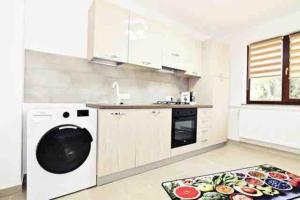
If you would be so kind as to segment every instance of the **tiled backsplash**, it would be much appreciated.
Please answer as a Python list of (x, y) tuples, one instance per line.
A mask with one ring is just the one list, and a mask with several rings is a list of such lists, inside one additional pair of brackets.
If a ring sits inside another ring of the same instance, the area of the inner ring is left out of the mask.
[(51, 54), (26, 50), (25, 59), (25, 103), (84, 103), (89, 102), (110, 103), (114, 103), (114, 92), (112, 88), (112, 82), (117, 81), (120, 85), (120, 93), (130, 93), (131, 98), (127, 103), (151, 103), (158, 100), (161, 100), (170, 95), (179, 97), (180, 92), (188, 90), (188, 79), (179, 77), (172, 74), (162, 73), (139, 67), (129, 65), (125, 65), (120, 67), (112, 67), (88, 63), (85, 59), (71, 57)]

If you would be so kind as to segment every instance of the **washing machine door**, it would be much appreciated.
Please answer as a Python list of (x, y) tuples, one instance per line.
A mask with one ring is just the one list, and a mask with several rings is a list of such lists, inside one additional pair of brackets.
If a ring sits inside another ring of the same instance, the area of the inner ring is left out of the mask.
[(91, 146), (93, 139), (91, 135), (87, 129), (79, 127), (80, 126), (65, 124), (67, 125), (61, 125), (53, 128), (47, 132), (45, 134), (41, 139), (38, 144), (36, 152), (36, 157), (38, 162), (42, 168), (49, 172), (57, 174), (62, 174), (70, 172), (76, 169), (82, 165), (88, 157), (90, 152)]

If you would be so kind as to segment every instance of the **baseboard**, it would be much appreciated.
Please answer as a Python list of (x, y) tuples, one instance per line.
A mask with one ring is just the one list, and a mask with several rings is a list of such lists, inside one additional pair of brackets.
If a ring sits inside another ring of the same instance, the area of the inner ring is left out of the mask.
[(119, 180), (132, 176), (146, 172), (152, 170), (180, 161), (190, 158), (209, 151), (219, 148), (225, 145), (227, 143), (225, 142), (220, 144), (219, 144), (208, 147), (198, 150), (186, 153), (176, 156), (166, 159), (156, 162), (138, 167), (120, 172), (105, 176), (99, 177), (97, 179), (97, 184), (98, 186), (103, 185)]
[(22, 191), (22, 186), (20, 185), (16, 185), (18, 186), (14, 186), (9, 188), (1, 189), (0, 192), (0, 198), (9, 196), (11, 195)]
[(265, 150), (266, 151), (276, 152), (278, 155), (282, 155), (281, 154), (285, 156), (299, 157), (300, 153), (300, 149), (293, 148), (279, 145), (268, 143), (258, 141), (247, 139), (240, 139), (239, 141), (235, 140), (229, 140), (228, 143), (229, 143), (246, 146), (250, 148), (261, 149)]

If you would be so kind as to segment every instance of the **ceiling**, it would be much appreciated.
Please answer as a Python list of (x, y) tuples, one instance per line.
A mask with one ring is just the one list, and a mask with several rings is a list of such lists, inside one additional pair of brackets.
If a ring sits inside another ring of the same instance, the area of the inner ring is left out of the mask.
[(150, 13), (156, 13), (183, 25), (196, 32), (211, 36), (233, 31), (250, 26), (265, 22), (293, 12), (300, 11), (300, 0), (109, 0), (115, 3), (128, 7), (132, 7), (133, 10), (142, 9)]

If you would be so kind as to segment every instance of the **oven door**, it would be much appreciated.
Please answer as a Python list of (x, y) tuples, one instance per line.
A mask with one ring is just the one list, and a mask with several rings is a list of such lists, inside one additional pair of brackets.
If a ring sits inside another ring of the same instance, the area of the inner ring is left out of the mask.
[(174, 148), (187, 145), (190, 144), (196, 143), (197, 137), (197, 116), (173, 116), (172, 127), (172, 137), (171, 148)]

